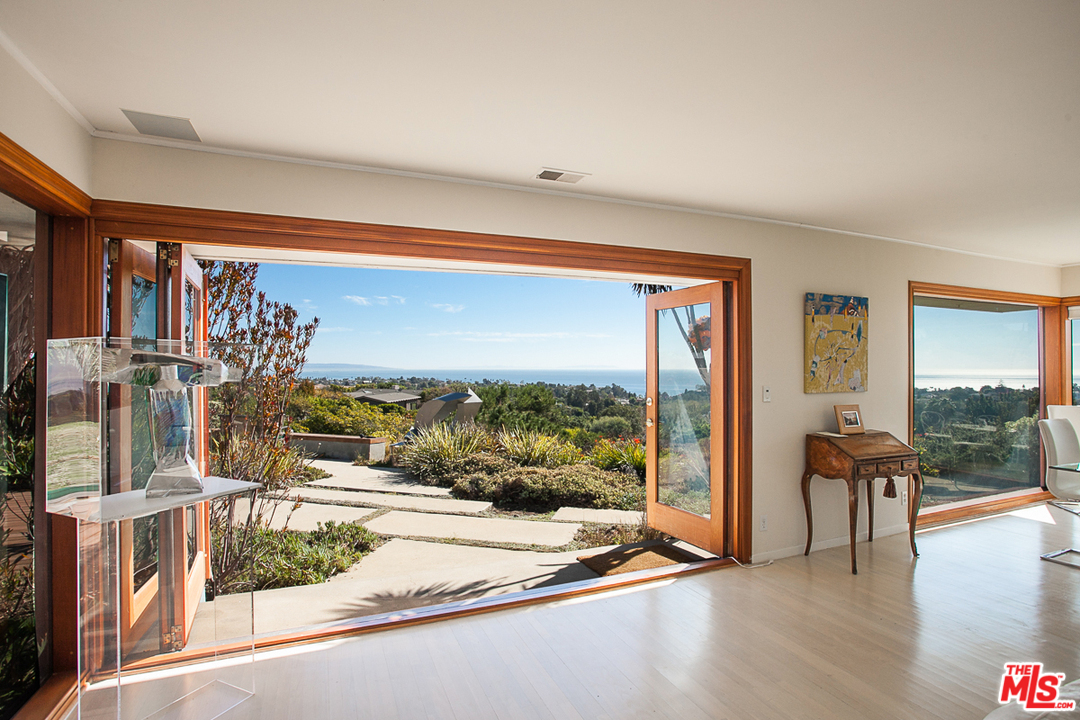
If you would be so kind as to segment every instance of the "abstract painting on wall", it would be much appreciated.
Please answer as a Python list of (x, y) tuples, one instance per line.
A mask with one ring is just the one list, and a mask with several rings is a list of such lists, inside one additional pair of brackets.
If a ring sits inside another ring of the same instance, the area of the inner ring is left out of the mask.
[(865, 392), (867, 385), (868, 362), (867, 341), (868, 299), (863, 297), (814, 293), (807, 293), (805, 299), (805, 338), (804, 393)]

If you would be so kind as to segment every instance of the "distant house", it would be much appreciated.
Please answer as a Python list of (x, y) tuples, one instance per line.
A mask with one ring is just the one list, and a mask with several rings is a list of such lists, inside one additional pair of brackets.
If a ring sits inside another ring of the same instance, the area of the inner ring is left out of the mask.
[(398, 405), (406, 410), (416, 410), (420, 407), (421, 396), (390, 389), (364, 389), (348, 393), (348, 396), (361, 401), (377, 405), (388, 404)]

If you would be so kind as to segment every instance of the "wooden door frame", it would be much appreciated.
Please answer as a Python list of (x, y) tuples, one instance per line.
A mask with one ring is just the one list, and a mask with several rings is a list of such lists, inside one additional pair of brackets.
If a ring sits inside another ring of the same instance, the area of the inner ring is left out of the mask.
[[(37, 354), (44, 358), (47, 339), (99, 336), (104, 332), (105, 267), (107, 259), (103, 238), (109, 236), (279, 249), (304, 249), (387, 256), (456, 260), (606, 272), (626, 272), (649, 276), (663, 275), (738, 281), (733, 303), (737, 328), (738, 398), (735, 482), (731, 491), (739, 512), (732, 514), (733, 556), (745, 562), (751, 558), (752, 475), (751, 336), (751, 260), (666, 250), (388, 226), (92, 200), (90, 196), (0, 132), (0, 190), (39, 211), (38, 252), (35, 287), (44, 301), (37, 303)], [(77, 668), (77, 536), (72, 518), (45, 516), (43, 496), (46, 453), (40, 452), (36, 461), (37, 568), (35, 588), (40, 635), (47, 640), (41, 657), (43, 678), (53, 672), (69, 674)], [(38, 395), (37, 434), (44, 438), (47, 417), (44, 392)], [(415, 622), (424, 622), (458, 612), (434, 610)], [(38, 387), (48, 386), (44, 363), (38, 365)], [(96, 225), (98, 215), (110, 227), (99, 231)], [(615, 585), (601, 582), (587, 593)]]
[(752, 430), (751, 263), (749, 259), (649, 248), (640, 248), (512, 236), (245, 213), (101, 200), (91, 203), (96, 236), (272, 250), (314, 251), (359, 255), (484, 263), (582, 271), (629, 273), (645, 277), (668, 276), (733, 282), (732, 313), (735, 375), (732, 386), (734, 443), (731, 497), (731, 555), (742, 562), (749, 562), (752, 554)]

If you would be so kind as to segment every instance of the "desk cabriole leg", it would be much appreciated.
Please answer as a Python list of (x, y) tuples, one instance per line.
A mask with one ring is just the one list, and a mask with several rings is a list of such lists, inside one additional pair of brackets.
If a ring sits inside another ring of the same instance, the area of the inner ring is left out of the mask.
[(849, 536), (851, 563), (852, 574), (857, 574), (856, 549), (856, 539), (858, 504), (858, 484), (857, 480), (848, 480), (849, 510)]
[(811, 547), (813, 535), (813, 526), (810, 489), (810, 482), (813, 474), (810, 470), (806, 470), (803, 475), (801, 484), (807, 523), (807, 538), (804, 555), (809, 555)]
[(866, 482), (867, 494), (868, 516), (868, 542), (873, 542), (874, 522), (874, 507), (875, 479), (870, 477)]
[(921, 497), (923, 486), (923, 481), (920, 472), (915, 471), (909, 477), (909, 538), (912, 555), (918, 558), (918, 553), (915, 540), (915, 533), (919, 508), (921, 503)]

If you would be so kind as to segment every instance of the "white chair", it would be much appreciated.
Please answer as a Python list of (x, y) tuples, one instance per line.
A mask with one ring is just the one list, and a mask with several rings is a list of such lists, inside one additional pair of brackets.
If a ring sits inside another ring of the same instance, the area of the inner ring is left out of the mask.
[[(1050, 466), (1073, 463), (1080, 463), (1080, 441), (1071, 421), (1059, 417), (1039, 421), (1039, 429), (1044, 447), (1047, 464), (1046, 477), (1047, 489), (1059, 500), (1049, 501), (1055, 506), (1078, 515), (1077, 503), (1080, 499), (1080, 473), (1061, 470), (1053, 470)], [(1080, 555), (1080, 551), (1072, 548), (1068, 548), (1042, 555), (1041, 559), (1073, 567), (1080, 567), (1075, 564), (1058, 558), (1071, 554)]]
[(1051, 419), (1063, 419), (1071, 422), (1074, 431), (1080, 438), (1080, 405), (1047, 405), (1047, 417)]

